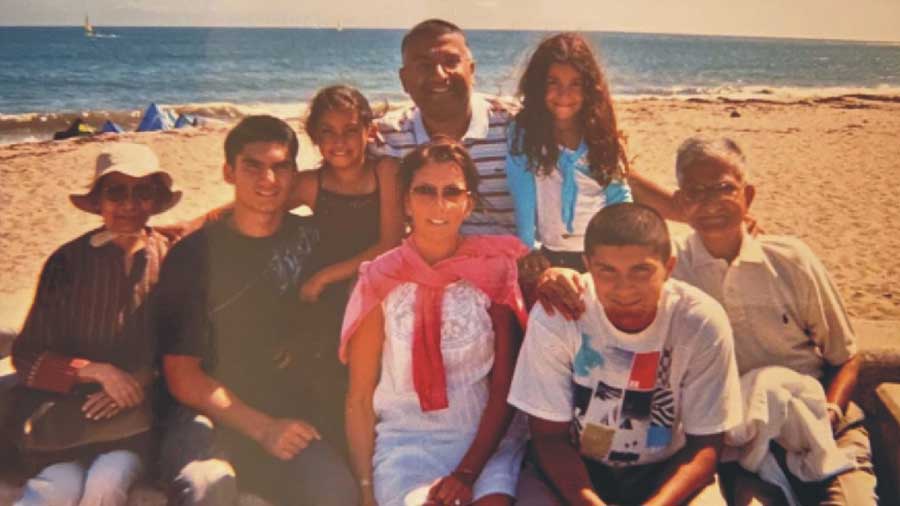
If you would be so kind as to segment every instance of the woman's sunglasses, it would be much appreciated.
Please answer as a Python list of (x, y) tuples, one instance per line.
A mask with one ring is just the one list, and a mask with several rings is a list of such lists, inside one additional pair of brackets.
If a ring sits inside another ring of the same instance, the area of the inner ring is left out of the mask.
[(158, 193), (156, 185), (148, 183), (140, 183), (133, 186), (122, 184), (116, 184), (108, 186), (104, 186), (102, 190), (102, 196), (107, 200), (114, 203), (120, 203), (125, 201), (130, 198), (140, 201), (145, 202), (151, 201), (155, 199)]
[(410, 190), (413, 196), (431, 203), (435, 203), (439, 200), (439, 196), (445, 201), (455, 204), (460, 204), (466, 201), (471, 193), (470, 191), (455, 185), (449, 185), (439, 189), (433, 185), (424, 183), (414, 187)]

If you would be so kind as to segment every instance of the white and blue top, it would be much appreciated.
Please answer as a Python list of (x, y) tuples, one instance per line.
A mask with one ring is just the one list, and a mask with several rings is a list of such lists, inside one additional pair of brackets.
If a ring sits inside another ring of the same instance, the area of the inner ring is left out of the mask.
[(506, 173), (513, 202), (518, 236), (529, 248), (536, 248), (538, 239), (548, 250), (566, 252), (582, 252), (585, 230), (592, 216), (602, 208), (613, 204), (633, 201), (630, 188), (625, 180), (614, 180), (602, 187), (591, 175), (587, 145), (583, 140), (575, 150), (560, 146), (556, 169), (545, 175), (528, 169), (528, 157), (524, 154), (513, 155), (512, 145), (515, 138), (516, 127), (513, 123), (508, 130), (507, 142), (509, 149), (506, 159)]

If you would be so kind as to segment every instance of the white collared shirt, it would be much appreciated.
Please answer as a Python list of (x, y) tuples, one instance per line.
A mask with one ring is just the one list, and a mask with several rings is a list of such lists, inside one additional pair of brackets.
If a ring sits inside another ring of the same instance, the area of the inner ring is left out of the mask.
[(672, 276), (700, 288), (717, 300), (725, 309), (733, 329), (737, 362), (741, 374), (761, 366), (780, 365), (820, 379), (825, 363), (839, 366), (854, 356), (857, 350), (855, 336), (838, 292), (821, 262), (801, 240), (790, 237), (765, 235), (755, 238), (745, 232), (739, 253), (730, 266), (725, 260), (712, 257), (695, 232), (685, 237), (674, 240), (677, 262)]
[[(505, 174), (505, 160), (507, 152), (506, 133), (511, 117), (509, 112), (494, 107), (485, 95), (474, 93), (470, 100), (472, 113), (468, 129), (462, 140), (474, 161), (480, 176), (479, 193), (483, 202), (463, 225), (463, 232), (474, 234), (515, 234), (515, 223), (513, 204)], [(425, 127), (420, 108), (413, 106), (391, 112), (375, 121), (385, 146), (372, 147), (377, 154), (401, 158), (419, 145), (429, 142), (430, 137)]]

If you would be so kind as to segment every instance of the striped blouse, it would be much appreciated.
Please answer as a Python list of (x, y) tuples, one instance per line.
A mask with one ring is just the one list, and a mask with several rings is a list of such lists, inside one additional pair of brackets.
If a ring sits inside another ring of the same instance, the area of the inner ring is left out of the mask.
[(98, 247), (90, 245), (90, 238), (102, 229), (95, 229), (64, 245), (51, 255), (41, 273), (35, 298), (22, 330), (13, 345), (13, 361), (21, 382), (30, 388), (66, 393), (77, 383), (77, 366), (85, 360), (110, 363), (126, 371), (135, 372), (152, 368), (156, 351), (155, 339), (151, 323), (152, 313), (149, 295), (157, 280), (161, 263), (170, 245), (167, 238), (150, 228), (146, 246), (134, 255), (131, 272), (125, 274), (125, 252), (111, 242)]

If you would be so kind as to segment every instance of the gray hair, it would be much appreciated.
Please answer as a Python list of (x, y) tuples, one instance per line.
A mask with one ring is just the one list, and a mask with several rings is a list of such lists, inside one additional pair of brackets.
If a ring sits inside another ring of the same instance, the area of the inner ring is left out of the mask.
[(742, 151), (735, 141), (727, 137), (717, 138), (709, 138), (698, 136), (687, 138), (678, 148), (676, 162), (676, 176), (679, 186), (682, 182), (685, 170), (693, 165), (704, 162), (723, 163), (735, 169), (737, 175), (742, 181), (746, 181), (749, 175), (749, 171), (746, 165), (746, 159)]

